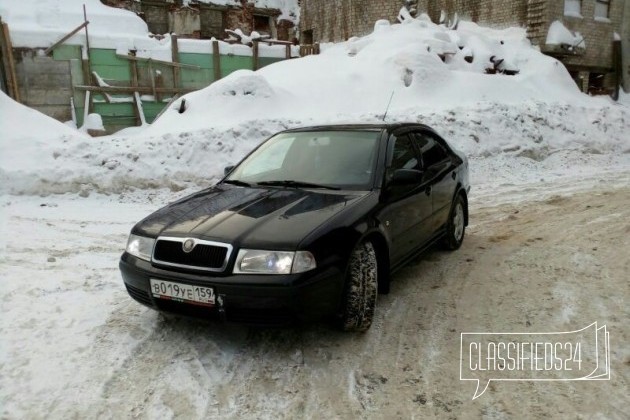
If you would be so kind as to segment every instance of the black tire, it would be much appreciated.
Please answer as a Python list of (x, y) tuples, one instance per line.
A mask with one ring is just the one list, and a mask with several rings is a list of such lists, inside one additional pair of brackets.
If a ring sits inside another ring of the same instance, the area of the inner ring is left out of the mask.
[(445, 249), (452, 250), (456, 250), (461, 247), (465, 234), (465, 220), (466, 204), (462, 196), (458, 194), (453, 201), (449, 215), (449, 218), (447, 223), (446, 236), (443, 241)]
[(367, 331), (371, 326), (374, 315), (378, 289), (378, 269), (376, 252), (372, 242), (366, 241), (358, 244), (352, 252), (348, 264), (346, 276), (346, 288), (343, 299), (341, 311), (341, 323), (340, 327), (345, 331)]

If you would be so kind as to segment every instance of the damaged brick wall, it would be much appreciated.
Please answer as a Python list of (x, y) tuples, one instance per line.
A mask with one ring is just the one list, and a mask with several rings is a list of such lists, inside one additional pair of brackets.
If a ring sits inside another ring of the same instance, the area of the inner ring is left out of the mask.
[(226, 39), (225, 29), (241, 29), (246, 35), (255, 30), (281, 40), (288, 40), (293, 38), (293, 23), (285, 20), (277, 22), (277, 18), (281, 15), (281, 10), (270, 8), (257, 8), (251, 3), (246, 0), (241, 0), (239, 5), (227, 5), (208, 3), (191, 2), (186, 5), (180, 0), (102, 0), (103, 3), (110, 6), (124, 8), (135, 12), (146, 21), (150, 32), (156, 34), (176, 33), (181, 37)]

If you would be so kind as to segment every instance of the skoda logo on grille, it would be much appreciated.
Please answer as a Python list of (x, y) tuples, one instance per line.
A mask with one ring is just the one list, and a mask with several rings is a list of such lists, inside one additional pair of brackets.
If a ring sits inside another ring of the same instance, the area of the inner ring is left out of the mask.
[(183, 242), (182, 247), (183, 251), (186, 253), (190, 253), (194, 248), (196, 244), (194, 240), (195, 239), (187, 239)]

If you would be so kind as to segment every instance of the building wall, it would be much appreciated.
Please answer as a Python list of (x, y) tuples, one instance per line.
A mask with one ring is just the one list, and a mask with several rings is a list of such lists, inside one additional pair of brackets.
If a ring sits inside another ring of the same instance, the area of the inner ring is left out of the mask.
[[(614, 32), (621, 34), (621, 24), (625, 0), (612, 0), (609, 13), (609, 22), (596, 21), (594, 17), (595, 0), (583, 0), (581, 12), (582, 18), (578, 18), (564, 15), (564, 3), (560, 1), (549, 1), (547, 5), (548, 11), (548, 20), (547, 29), (554, 20), (560, 20), (569, 30), (580, 33), (585, 39), (586, 47), (582, 55), (560, 57), (564, 64), (570, 69), (605, 72), (612, 71), (613, 64), (612, 59), (613, 55), (612, 51), (614, 36)], [(548, 52), (547, 48), (542, 45), (542, 52)]]
[[(301, 12), (300, 31), (313, 30), (313, 42), (336, 42), (345, 40), (353, 36), (361, 36), (370, 33), (373, 29), (374, 23), (379, 19), (386, 19), (393, 23), (397, 21), (398, 13), (405, 3), (401, 0), (368, 0), (364, 1), (350, 0), (301, 0)], [(448, 18), (453, 20), (456, 12), (460, 18), (498, 27), (524, 26), (527, 18), (527, 0), (512, 1), (508, 0), (418, 0), (415, 7), (419, 13), (427, 13), (434, 22), (438, 22), (442, 11), (446, 12)]]
[[(415, 6), (418, 13), (427, 13), (434, 22), (439, 22), (442, 12), (446, 13), (447, 20), (453, 21), (456, 14), (461, 19), (474, 21), (482, 25), (500, 28), (519, 26), (526, 28), (528, 37), (534, 45), (539, 46), (543, 52), (560, 59), (575, 76), (584, 80), (584, 90), (587, 86), (590, 73), (605, 74), (605, 87), (612, 88), (616, 83), (617, 75), (613, 74), (613, 48), (614, 32), (624, 37), (622, 58), (626, 79), (630, 79), (630, 64), (629, 60), (630, 39), (629, 18), (630, 0), (611, 0), (608, 20), (603, 21), (594, 19), (594, 13), (596, 0), (582, 0), (581, 18), (564, 16), (564, 0), (417, 0)], [(301, 15), (300, 32), (304, 37), (307, 31), (312, 31), (312, 42), (342, 41), (352, 36), (358, 36), (370, 33), (376, 19), (387, 19), (391, 22), (396, 22), (397, 15), (404, 2), (400, 0), (301, 0)], [(570, 55), (545, 45), (546, 36), (550, 26), (556, 20), (560, 20), (569, 30), (580, 33), (585, 38), (586, 48), (578, 54)]]
[[(280, 10), (268, 8), (264, 9), (255, 8), (253, 4), (243, 1), (239, 6), (227, 6), (208, 3), (191, 3), (187, 6), (183, 6), (179, 3), (165, 0), (141, 0), (141, 15), (147, 23), (150, 31), (155, 34), (164, 34), (174, 32), (180, 36), (206, 39), (211, 38), (224, 39), (228, 37), (224, 29), (241, 29), (246, 35), (255, 30), (268, 33), (272, 37), (282, 40), (289, 40), (292, 34), (290, 29), (294, 24), (284, 20), (276, 24), (276, 18), (281, 14)], [(264, 22), (264, 30), (255, 26), (255, 15), (263, 18), (258, 22)], [(108, 0), (115, 2), (124, 0)]]
[(360, 36), (372, 32), (375, 22), (380, 19), (384, 19), (394, 22), (402, 5), (401, 0), (372, 0), (368, 1), (346, 0), (301, 0), (300, 32), (313, 30), (313, 42), (334, 42), (348, 39), (353, 36)]

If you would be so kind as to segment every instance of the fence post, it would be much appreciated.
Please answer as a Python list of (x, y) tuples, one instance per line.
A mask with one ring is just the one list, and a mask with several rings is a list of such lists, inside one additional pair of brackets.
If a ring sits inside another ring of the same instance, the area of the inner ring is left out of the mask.
[(221, 79), (221, 64), (219, 44), (217, 40), (212, 40), (213, 57), (214, 77), (214, 81)]
[(13, 56), (12, 45), (8, 25), (2, 21), (1, 26), (0, 41), (2, 53), (2, 58), (5, 76), (6, 77), (7, 87), (9, 94), (15, 101), (20, 102), (20, 97), (15, 68), (15, 64)]
[(259, 58), (259, 42), (257, 41), (253, 41), (253, 47), (252, 45), (253, 55), (253, 69), (254, 71), (258, 70), (259, 62), (258, 64)]
[[(178, 49), (178, 40), (177, 35), (173, 34), (172, 33), (171, 38), (172, 62), (179, 62)], [(173, 71), (173, 87), (178, 89), (179, 85), (180, 72), (179, 67), (173, 66), (172, 73)]]

